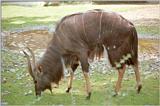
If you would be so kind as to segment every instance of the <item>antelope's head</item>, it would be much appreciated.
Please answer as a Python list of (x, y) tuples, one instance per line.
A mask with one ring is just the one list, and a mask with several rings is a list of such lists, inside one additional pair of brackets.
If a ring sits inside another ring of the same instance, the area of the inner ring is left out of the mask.
[[(23, 49), (23, 54), (24, 52), (26, 59), (27, 57), (28, 65), (28, 71), (31, 76), (33, 79), (33, 80), (35, 87), (35, 92), (36, 96), (41, 96), (41, 92), (47, 89), (49, 89), (51, 92), (52, 94), (51, 84), (45, 72), (45, 68), (41, 63), (40, 65), (40, 61), (38, 62), (35, 61), (35, 56), (33, 52), (30, 48), (27, 47), (27, 48), (31, 55), (31, 58)], [(31, 59), (32, 56), (32, 61)]]

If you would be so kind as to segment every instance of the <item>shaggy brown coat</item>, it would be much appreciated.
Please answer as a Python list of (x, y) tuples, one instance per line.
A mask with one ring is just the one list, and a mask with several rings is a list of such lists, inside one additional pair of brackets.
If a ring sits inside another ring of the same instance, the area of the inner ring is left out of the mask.
[(37, 77), (38, 83), (35, 83), (36, 94), (40, 94), (40, 92), (46, 89), (51, 89), (51, 82), (58, 83), (63, 76), (63, 70), (64, 72), (62, 60), (63, 59), (66, 66), (71, 65), (73, 72), (77, 67), (79, 63), (76, 61), (80, 61), (82, 68), (83, 72), (89, 72), (88, 66), (89, 68), (88, 60), (90, 57), (93, 61), (94, 57), (101, 57), (103, 53), (104, 49), (106, 49), (108, 53), (109, 60), (112, 66), (118, 69), (122, 69), (125, 64), (130, 65), (138, 65), (138, 41), (136, 29), (132, 23), (125, 19), (120, 15), (116, 13), (112, 12), (106, 12), (102, 10), (96, 9), (95, 10), (91, 10), (84, 13), (78, 13), (69, 15), (64, 17), (58, 24), (55, 30), (54, 35), (47, 48), (46, 51), (41, 59), (37, 64), (38, 70), (44, 73), (36, 75)]
[[(137, 56), (138, 54), (137, 49), (138, 43), (137, 34), (134, 26), (132, 23), (125, 19), (120, 15), (116, 13), (112, 12), (106, 12), (102, 10), (92, 10), (85, 13), (78, 13), (66, 16), (59, 23), (56, 28), (53, 38), (50, 42), (46, 51), (40, 63), (40, 64), (46, 68), (45, 70), (49, 77), (47, 78), (51, 78), (54, 82), (58, 83), (58, 82), (63, 75), (63, 69), (61, 61), (61, 57), (68, 58), (68, 60), (72, 60), (71, 57), (76, 58), (74, 57), (80, 58), (86, 51), (87, 53), (89, 58), (93, 59), (95, 55), (100, 57), (103, 52), (103, 46), (104, 44), (106, 51), (107, 49), (109, 59), (112, 66), (116, 68), (116, 63), (120, 63), (121, 59), (128, 54), (130, 54), (131, 58), (125, 60), (125, 62), (121, 62), (121, 66), (124, 64), (132, 65), (137, 64)], [(65, 62), (65, 64), (71, 64), (66, 62)], [(117, 66), (117, 68), (121, 68), (119, 67)]]

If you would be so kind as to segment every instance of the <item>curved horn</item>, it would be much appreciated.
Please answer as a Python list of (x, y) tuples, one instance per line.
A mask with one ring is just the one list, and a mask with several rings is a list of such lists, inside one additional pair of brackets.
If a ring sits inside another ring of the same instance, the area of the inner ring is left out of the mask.
[(28, 47), (27, 48), (31, 54), (32, 56), (32, 62), (34, 67), (36, 67), (35, 58), (35, 56), (32, 50)]
[(32, 70), (32, 68), (29, 56), (24, 50), (23, 52), (27, 58), (28, 64), (28, 70), (31, 76), (34, 77)]

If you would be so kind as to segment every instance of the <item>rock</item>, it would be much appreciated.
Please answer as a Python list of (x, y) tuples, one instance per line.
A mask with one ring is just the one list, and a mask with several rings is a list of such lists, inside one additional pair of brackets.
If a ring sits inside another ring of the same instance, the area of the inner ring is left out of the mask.
[(10, 93), (12, 92), (6, 91), (2, 92), (3, 97), (5, 95), (11, 94)]
[(102, 74), (106, 74), (108, 72), (106, 71), (102, 71)]
[(129, 78), (124, 78), (125, 81), (129, 81)]
[(16, 45), (17, 47), (16, 42), (14, 42), (10, 43), (11, 46), (15, 46), (16, 48)]
[(29, 73), (26, 73), (25, 76), (30, 76)]
[(24, 83), (19, 83), (19, 85), (24, 85)]
[(107, 83), (103, 83), (104, 86), (108, 84)]
[(9, 104), (7, 102), (3, 102), (2, 101), (1, 106), (5, 106)]
[(30, 89), (28, 93), (32, 93), (32, 89), (31, 91)]
[(126, 93), (122, 93), (122, 95), (123, 97), (127, 95)]
[(39, 97), (35, 100), (38, 101), (42, 100), (41, 99), (41, 97)]
[(115, 82), (115, 80), (113, 79), (111, 79), (111, 82)]
[[(23, 48), (27, 45), (20, 43), (19, 43), (18, 46), (19, 48)], [(21, 53), (22, 53), (22, 52), (21, 51)]]
[(15, 81), (17, 80), (13, 80), (13, 83), (17, 82)]
[(21, 80), (23, 78), (19, 76), (19, 77), (16, 78), (17, 80)]
[(26, 80), (31, 81), (33, 80), (29, 78)]
[(15, 72), (17, 71), (14, 69), (10, 69), (9, 71), (14, 73)]
[(151, 72), (149, 71), (147, 71), (142, 74), (147, 75), (151, 74)]
[(29, 94), (26, 92), (23, 94), (26, 96)]
[(72, 92), (74, 93), (78, 93), (81, 92), (77, 89), (74, 90), (73, 88)]
[(19, 65), (16, 65), (18, 64), (14, 65), (16, 67)]
[(25, 43), (28, 43), (30, 41), (25, 41)]
[(6, 78), (2, 78), (2, 83), (6, 83), (7, 82)]
[(30, 91), (24, 93), (25, 96), (31, 95), (32, 94), (32, 90), (28, 90)]
[(32, 83), (27, 83), (23, 85), (26, 85), (24, 86), (29, 88), (32, 87)]

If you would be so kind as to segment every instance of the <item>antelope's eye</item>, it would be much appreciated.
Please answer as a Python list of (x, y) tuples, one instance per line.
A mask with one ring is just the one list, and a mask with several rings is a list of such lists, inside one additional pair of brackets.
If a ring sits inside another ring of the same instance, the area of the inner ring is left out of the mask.
[(37, 82), (35, 79), (34, 83), (36, 84)]

